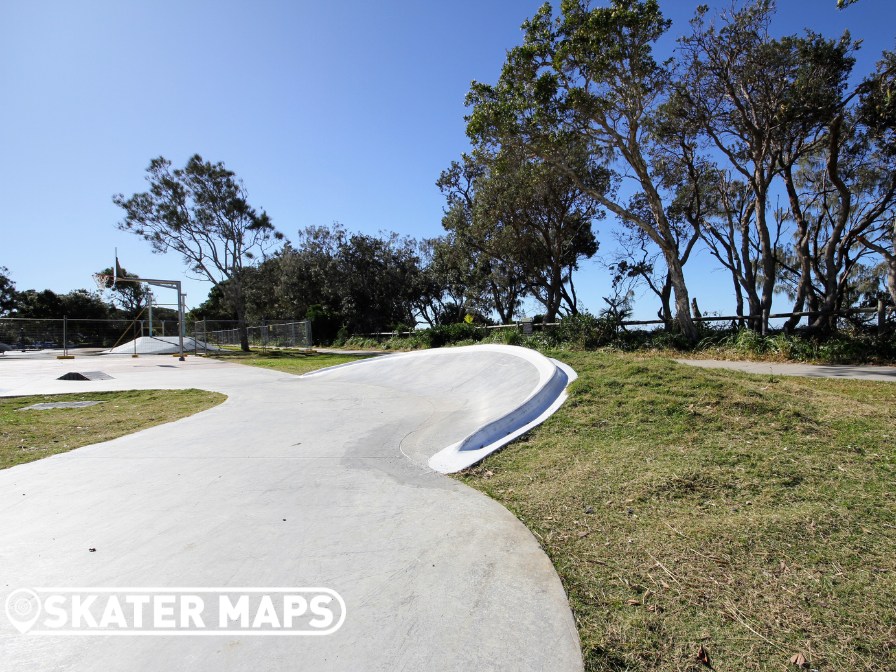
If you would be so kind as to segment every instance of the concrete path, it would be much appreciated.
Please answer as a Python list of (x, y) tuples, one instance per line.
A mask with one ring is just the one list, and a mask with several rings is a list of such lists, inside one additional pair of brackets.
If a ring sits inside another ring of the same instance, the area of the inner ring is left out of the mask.
[[(484, 423), (506, 414), (529, 398), (538, 370), (505, 346), (484, 350), (460, 348), (436, 365), (418, 358), (404, 374), (352, 379), (349, 367), (327, 375), (305, 377), (191, 357), (184, 364), (170, 357), (0, 361), (0, 396), (113, 389), (198, 387), (228, 394), (225, 404), (183, 420), (0, 472), (0, 609), (12, 590), (47, 586), (142, 587), (327, 587), (339, 593), (346, 605), (344, 624), (336, 633), (318, 637), (262, 637), (236, 632), (226, 636), (68, 637), (17, 634), (0, 611), (0, 659), (4, 670), (41, 670), (538, 670), (582, 670), (578, 637), (564, 592), (555, 571), (531, 534), (514, 516), (492, 500), (426, 467), (427, 446), (441, 447), (464, 439)], [(83, 382), (54, 380), (67, 371), (102, 370), (114, 379)], [(488, 398), (486, 418), (476, 411)]]
[(813, 377), (853, 379), (896, 382), (896, 367), (891, 367), (864, 365), (816, 365), (792, 363), (757, 362), (702, 359), (676, 359), (678, 363), (706, 368), (721, 368), (740, 371), (747, 373)]

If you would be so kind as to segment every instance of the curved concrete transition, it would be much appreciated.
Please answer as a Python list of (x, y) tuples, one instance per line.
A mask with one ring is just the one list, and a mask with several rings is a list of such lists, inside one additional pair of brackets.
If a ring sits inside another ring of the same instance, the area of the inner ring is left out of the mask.
[[(512, 670), (581, 671), (582, 663), (577, 633), (565, 594), (554, 569), (530, 532), (500, 504), (426, 466), (429, 461), (455, 463), (506, 439), (546, 413), (560, 380), (548, 361), (515, 348), (484, 346), (384, 357), (303, 377), (200, 358), (102, 356), (102, 367), (111, 380), (56, 381), (72, 362), (0, 358), (0, 395), (104, 390), (199, 387), (228, 394), (226, 403), (181, 421), (0, 471), (0, 571), (0, 657), (4, 667), (18, 671), (123, 669), (387, 671)], [(324, 587), (337, 592), (345, 602), (345, 622), (335, 633), (318, 637), (258, 636), (235, 631), (224, 636), (37, 636), (14, 631), (2, 610), (8, 596), (18, 589), (50, 586), (99, 588), (144, 587)]]
[(409, 352), (380, 357), (309, 373), (303, 377), (331, 381), (342, 381), (388, 388), (412, 394), (432, 404), (432, 415), (419, 432), (412, 433), (402, 441), (401, 450), (411, 459), (443, 473), (453, 473), (472, 465), (540, 423), (556, 411), (566, 398), (566, 386), (576, 378), (575, 372), (566, 365), (526, 348), (501, 345), (476, 345), (470, 346)]

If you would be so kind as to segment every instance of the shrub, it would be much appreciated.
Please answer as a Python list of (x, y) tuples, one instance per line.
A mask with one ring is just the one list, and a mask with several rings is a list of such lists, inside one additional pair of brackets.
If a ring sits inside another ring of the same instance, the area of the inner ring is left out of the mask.
[(616, 326), (615, 321), (609, 318), (598, 318), (586, 312), (575, 315), (570, 315), (561, 319), (557, 327), (549, 332), (558, 345), (576, 349), (590, 349), (609, 344), (616, 337)]
[(477, 343), (483, 340), (488, 334), (488, 330), (482, 327), (473, 324), (463, 323), (455, 323), (457, 324), (440, 325), (421, 332), (420, 333), (422, 337), (427, 339), (427, 347), (431, 347), (435, 348), (464, 342)]

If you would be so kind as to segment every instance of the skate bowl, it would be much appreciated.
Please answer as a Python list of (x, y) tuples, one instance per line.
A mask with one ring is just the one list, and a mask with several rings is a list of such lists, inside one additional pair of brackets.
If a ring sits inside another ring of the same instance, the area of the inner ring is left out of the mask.
[(529, 349), (513, 346), (489, 344), (409, 352), (374, 358), (306, 374), (303, 378), (317, 381), (377, 387), (406, 394), (416, 404), (430, 404), (431, 416), (418, 430), (403, 438), (400, 446), (401, 452), (410, 459), (442, 473), (453, 473), (474, 464), (547, 419), (566, 400), (566, 388), (576, 377), (575, 372), (564, 364)]
[(0, 396), (105, 390), (202, 388), (227, 394), (225, 403), (177, 421), (0, 471), (0, 509), (9, 521), (0, 554), (6, 578), (0, 589), (0, 606), (40, 586), (80, 586), (74, 590), (184, 591), (238, 591), (327, 590), (339, 595), (341, 628), (318, 637), (272, 636), (271, 624), (236, 619), (220, 632), (212, 610), (201, 623), (162, 627), (153, 638), (154, 618), (138, 626), (128, 620), (123, 630), (67, 620), (68, 634), (121, 635), (92, 637), (32, 636), (18, 628), (53, 628), (49, 612), (37, 610), (38, 625), (0, 615), (0, 649), (7, 668), (25, 671), (109, 669), (150, 670), (184, 667), (201, 672), (322, 670), (340, 672), (363, 670), (541, 670), (582, 672), (580, 640), (562, 583), (534, 535), (511, 513), (495, 501), (442, 474), (476, 462), (547, 417), (565, 396), (565, 385), (575, 374), (537, 353), (509, 346), (481, 345), (383, 356), (300, 376), (208, 358), (178, 360), (103, 356), (106, 380), (56, 380), (73, 366), (68, 360), (1, 360)]

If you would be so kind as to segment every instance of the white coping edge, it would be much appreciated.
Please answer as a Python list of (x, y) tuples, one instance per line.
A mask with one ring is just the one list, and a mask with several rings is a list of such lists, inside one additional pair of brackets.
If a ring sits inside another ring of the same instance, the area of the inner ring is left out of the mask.
[[(429, 467), (441, 473), (454, 473), (473, 465), (543, 422), (555, 412), (567, 399), (566, 387), (578, 377), (575, 371), (566, 364), (529, 351), (550, 367), (550, 373), (546, 379), (543, 374), (531, 394), (515, 409), (478, 429), (460, 441), (441, 450), (432, 456), (428, 462)], [(540, 375), (548, 367), (538, 366)]]
[(567, 398), (566, 387), (578, 377), (575, 371), (567, 365), (528, 348), (496, 344), (480, 344), (468, 346), (442, 348), (398, 353), (341, 364), (305, 374), (301, 377), (314, 377), (341, 368), (405, 358), (428, 356), (446, 356), (466, 350), (488, 350), (513, 355), (525, 360), (536, 368), (539, 379), (529, 396), (516, 408), (484, 425), (461, 440), (444, 448), (432, 456), (428, 462), (429, 468), (442, 473), (454, 473), (474, 464), (544, 421), (556, 411)]

